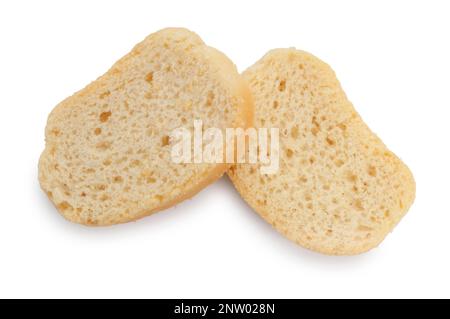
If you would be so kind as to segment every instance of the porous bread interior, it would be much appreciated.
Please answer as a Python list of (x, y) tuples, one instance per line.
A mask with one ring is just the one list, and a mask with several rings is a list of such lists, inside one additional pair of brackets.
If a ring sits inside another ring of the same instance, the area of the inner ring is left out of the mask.
[(149, 36), (116, 64), (104, 75), (84, 89), (60, 103), (49, 116), (46, 131), (46, 147), (39, 162), (39, 179), (42, 187), (61, 213), (71, 221), (88, 225), (108, 225), (131, 221), (172, 205), (193, 195), (201, 189), (221, 176), (227, 168), (227, 164), (176, 164), (172, 162), (170, 132), (177, 127), (192, 129), (194, 120), (201, 119), (205, 130), (209, 127), (225, 128), (245, 125), (250, 113), (250, 106), (247, 99), (248, 92), (234, 66), (223, 54), (206, 46), (198, 36), (185, 29), (170, 28), (162, 30)]
[(348, 100), (331, 68), (315, 57), (307, 53), (293, 49), (277, 49), (270, 52), (243, 74), (249, 85), (255, 104), (255, 127), (276, 127), (280, 129), (280, 171), (273, 175), (260, 175), (258, 165), (241, 164), (231, 167), (228, 174), (243, 197), (261, 216), (289, 239), (307, 248), (327, 254), (344, 255), (358, 254), (377, 246), (400, 220), (413, 202), (415, 195), (415, 182), (407, 166), (400, 161), (365, 124)]

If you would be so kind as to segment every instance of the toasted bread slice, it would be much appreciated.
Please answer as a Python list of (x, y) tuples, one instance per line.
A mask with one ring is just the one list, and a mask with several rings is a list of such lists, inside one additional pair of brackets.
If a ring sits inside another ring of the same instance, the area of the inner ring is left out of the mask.
[(243, 198), (268, 222), (289, 239), (309, 249), (327, 254), (346, 255), (362, 253), (378, 245), (393, 228), (407, 211), (415, 198), (415, 182), (410, 171), (365, 124), (348, 100), (333, 72), (329, 66), (310, 54), (292, 49), (277, 49), (270, 52), (242, 74), (249, 85), (255, 103), (255, 127), (277, 127), (280, 131), (280, 167), (278, 173), (273, 175), (261, 175), (253, 165), (241, 164), (232, 167), (228, 174)]
[(194, 120), (202, 120), (205, 129), (209, 127), (225, 128), (245, 125), (251, 113), (247, 89), (232, 62), (221, 53), (205, 45), (197, 35), (185, 29), (169, 28), (152, 34), (139, 44), (127, 55), (114, 64), (108, 72), (82, 90), (60, 103), (50, 114), (46, 129), (46, 147), (39, 161), (39, 178), (41, 186), (63, 216), (74, 222), (89, 225), (108, 225), (131, 221), (168, 207), (192, 196), (222, 175), (228, 168), (226, 164), (175, 164), (171, 159), (171, 130), (180, 127), (192, 128)]

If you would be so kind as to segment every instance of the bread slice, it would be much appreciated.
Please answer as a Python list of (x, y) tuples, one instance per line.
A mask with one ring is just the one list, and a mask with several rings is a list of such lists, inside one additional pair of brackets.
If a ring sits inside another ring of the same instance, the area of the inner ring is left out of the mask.
[(309, 249), (327, 254), (346, 255), (362, 253), (378, 245), (400, 220), (413, 202), (415, 195), (415, 182), (407, 166), (401, 162), (365, 124), (348, 100), (333, 72), (329, 66), (310, 54), (292, 49), (277, 49), (270, 52), (242, 74), (249, 85), (255, 104), (255, 127), (277, 127), (280, 131), (280, 167), (278, 173), (273, 175), (261, 175), (254, 165), (240, 164), (231, 168), (228, 174), (243, 198), (268, 222), (289, 239)]
[(62, 214), (71, 221), (88, 225), (108, 225), (131, 221), (168, 207), (190, 197), (221, 176), (228, 168), (227, 164), (174, 164), (171, 159), (171, 130), (180, 127), (192, 128), (195, 119), (202, 119), (204, 129), (211, 127), (223, 128), (245, 126), (251, 114), (248, 90), (232, 62), (221, 53), (205, 45), (197, 35), (185, 29), (169, 28), (150, 35), (127, 55), (114, 64), (108, 72), (82, 90), (60, 103), (50, 114), (46, 129), (46, 147), (41, 156), (39, 164), (39, 178), (41, 186)]

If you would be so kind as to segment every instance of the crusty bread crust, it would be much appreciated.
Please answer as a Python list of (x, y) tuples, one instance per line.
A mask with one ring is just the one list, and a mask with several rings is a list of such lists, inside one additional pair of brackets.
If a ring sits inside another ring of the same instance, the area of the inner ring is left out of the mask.
[[(170, 161), (167, 137), (169, 126), (173, 129), (177, 123), (190, 125), (199, 115), (205, 126), (232, 127), (245, 125), (251, 120), (252, 106), (248, 89), (232, 62), (223, 54), (205, 45), (197, 35), (185, 29), (169, 28), (152, 34), (121, 59), (105, 74), (82, 90), (60, 103), (49, 115), (46, 130), (46, 147), (39, 160), (39, 180), (41, 186), (63, 216), (71, 221), (91, 226), (102, 226), (132, 221), (169, 207), (193, 196), (206, 186), (222, 176), (229, 164), (188, 164), (181, 166)], [(206, 105), (210, 93), (214, 97)]]
[(280, 233), (302, 246), (321, 253), (335, 255), (352, 255), (361, 253), (378, 246), (404, 215), (412, 204), (415, 196), (415, 181), (408, 167), (384, 145), (382, 141), (367, 127), (348, 100), (333, 72), (329, 66), (310, 54), (292, 49), (279, 49), (271, 51), (243, 73), (253, 96), (255, 107), (255, 127), (280, 127), (280, 171), (274, 175), (260, 175), (257, 165), (241, 164), (231, 167), (228, 173), (235, 187), (248, 204)]

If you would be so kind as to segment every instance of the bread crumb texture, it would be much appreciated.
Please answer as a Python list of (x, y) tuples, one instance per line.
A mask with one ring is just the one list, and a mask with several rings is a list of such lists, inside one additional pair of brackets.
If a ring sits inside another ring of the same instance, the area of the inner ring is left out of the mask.
[(174, 164), (171, 160), (171, 147), (170, 132), (178, 127), (192, 128), (195, 119), (202, 119), (204, 128), (213, 127), (223, 128), (246, 125), (250, 112), (247, 90), (234, 65), (221, 53), (205, 45), (197, 35), (185, 29), (169, 28), (152, 34), (119, 61), (105, 74), (82, 90), (60, 103), (49, 115), (46, 131), (46, 147), (41, 156), (39, 164), (39, 178), (41, 186), (62, 214), (71, 221), (88, 225), (109, 225), (133, 220), (170, 206), (190, 197), (223, 174), (227, 167), (223, 164)]
[(321, 253), (337, 255), (350, 255), (364, 252), (378, 245), (400, 220), (413, 202), (415, 195), (415, 184), (412, 174), (405, 164), (389, 150), (377, 136), (367, 127), (348, 100), (331, 68), (326, 64), (308, 53), (291, 49), (277, 49), (270, 52), (243, 74), (249, 85), (255, 104), (255, 127), (280, 127), (280, 171), (273, 175), (261, 175), (254, 165), (242, 164), (231, 167), (228, 174), (244, 199), (268, 222), (286, 237), (302, 246)]

